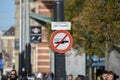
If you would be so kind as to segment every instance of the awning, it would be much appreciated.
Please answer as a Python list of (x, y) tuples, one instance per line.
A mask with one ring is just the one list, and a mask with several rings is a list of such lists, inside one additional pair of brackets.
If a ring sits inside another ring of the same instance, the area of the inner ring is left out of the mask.
[(39, 14), (30, 13), (30, 17), (36, 20), (43, 21), (41, 22), (51, 23), (51, 17), (47, 15), (43, 15)]

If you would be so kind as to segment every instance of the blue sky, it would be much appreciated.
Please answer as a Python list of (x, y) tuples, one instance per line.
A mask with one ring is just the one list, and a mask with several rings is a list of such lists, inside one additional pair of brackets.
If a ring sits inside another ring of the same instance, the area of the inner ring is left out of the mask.
[(10, 27), (15, 25), (15, 5), (14, 0), (0, 0), (0, 30), (6, 30), (10, 28)]

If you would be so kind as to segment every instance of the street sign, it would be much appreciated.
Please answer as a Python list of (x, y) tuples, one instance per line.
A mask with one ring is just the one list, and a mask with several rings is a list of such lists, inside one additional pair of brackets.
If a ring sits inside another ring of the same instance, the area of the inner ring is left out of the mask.
[(30, 30), (30, 41), (33, 43), (37, 43), (41, 42), (42, 36), (42, 31), (40, 26), (32, 26)]
[(51, 36), (50, 41), (51, 48), (55, 51), (59, 53), (64, 53), (70, 50), (72, 46), (73, 42), (72, 36), (71, 36), (69, 32), (65, 30), (59, 30), (55, 31)]
[(3, 67), (2, 59), (0, 59), (0, 69), (4, 68)]
[(71, 30), (71, 22), (52, 22), (51, 29), (54, 30)]

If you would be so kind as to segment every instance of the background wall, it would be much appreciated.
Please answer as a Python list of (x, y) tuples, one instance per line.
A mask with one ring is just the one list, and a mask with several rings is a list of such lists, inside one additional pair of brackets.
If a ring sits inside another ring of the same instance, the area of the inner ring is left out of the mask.
[(109, 71), (113, 71), (115, 73), (119, 76), (119, 79), (117, 80), (120, 80), (120, 53), (119, 53), (115, 50), (114, 50), (110, 53), (109, 62)]

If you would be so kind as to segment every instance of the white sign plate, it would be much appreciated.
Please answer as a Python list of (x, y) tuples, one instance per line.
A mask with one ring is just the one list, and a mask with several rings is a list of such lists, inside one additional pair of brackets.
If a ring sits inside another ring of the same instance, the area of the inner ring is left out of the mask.
[(71, 22), (52, 22), (51, 29), (54, 30), (71, 30)]

